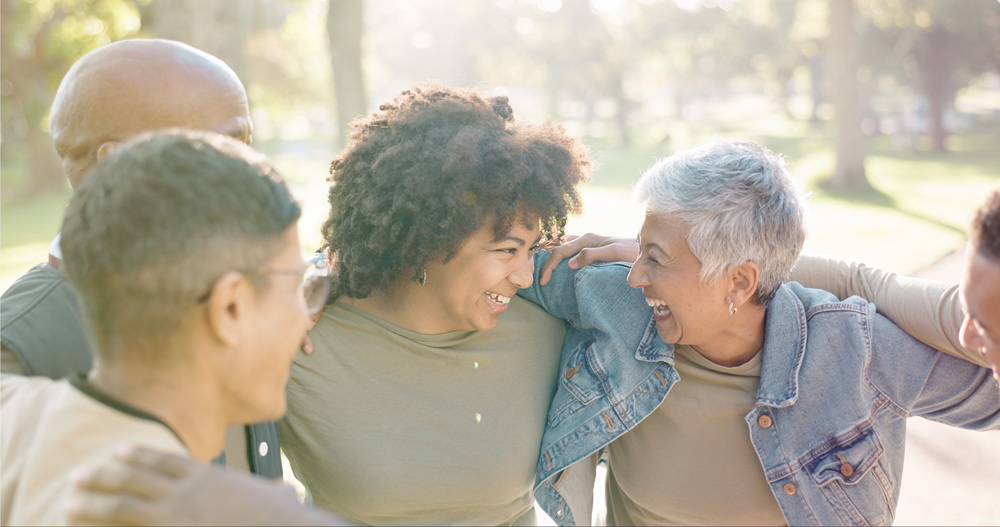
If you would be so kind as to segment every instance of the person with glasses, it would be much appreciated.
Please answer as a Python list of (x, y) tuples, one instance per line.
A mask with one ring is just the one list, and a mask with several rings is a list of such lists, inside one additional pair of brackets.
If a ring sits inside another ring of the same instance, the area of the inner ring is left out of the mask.
[(301, 212), (278, 173), (264, 157), (237, 140), (216, 134), (178, 131), (139, 138), (121, 148), (96, 167), (78, 187), (67, 209), (62, 231), (63, 268), (80, 301), (95, 361), (91, 371), (60, 380), (16, 375), (0, 376), (0, 410), (3, 416), (0, 451), (5, 466), (0, 476), (0, 522), (4, 525), (63, 525), (66, 500), (72, 493), (71, 472), (108, 461), (123, 443), (141, 444), (208, 463), (222, 450), (227, 426), (280, 419), (286, 408), (285, 390), (291, 364), (313, 315), (325, 304), (328, 281), (315, 263), (303, 261), (297, 225)]
[[(138, 134), (173, 127), (213, 131), (250, 144), (252, 127), (246, 93), (237, 75), (220, 59), (180, 42), (156, 39), (131, 39), (105, 45), (85, 55), (71, 67), (59, 85), (51, 110), (49, 131), (71, 186), (76, 189), (88, 172), (120, 144)], [(66, 238), (62, 233), (51, 243), (47, 262), (35, 266), (4, 291), (0, 303), (0, 372), (44, 376), (56, 379), (90, 370), (93, 356), (86, 337), (76, 294), (62, 270), (61, 242)], [(248, 471), (265, 478), (282, 478), (277, 423), (257, 423), (235, 427), (227, 433), (227, 455), (219, 456), (218, 462), (236, 470)]]

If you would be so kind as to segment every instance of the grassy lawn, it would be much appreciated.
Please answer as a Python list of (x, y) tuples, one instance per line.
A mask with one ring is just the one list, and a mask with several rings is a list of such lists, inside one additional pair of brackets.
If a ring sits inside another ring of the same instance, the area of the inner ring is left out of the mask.
[[(584, 216), (570, 220), (569, 233), (595, 232), (634, 237), (643, 215), (630, 201), (631, 184), (657, 159), (715, 137), (754, 140), (787, 157), (794, 176), (811, 194), (809, 233), (805, 251), (855, 260), (903, 273), (912, 273), (961, 246), (975, 207), (1000, 179), (1000, 129), (981, 128), (950, 138), (948, 154), (895, 150), (886, 137), (872, 140), (866, 166), (873, 190), (835, 189), (821, 183), (832, 171), (833, 151), (821, 127), (788, 120), (772, 112), (754, 116), (741, 114), (737, 109), (719, 108), (729, 119), (672, 124), (668, 140), (636, 134), (636, 144), (628, 149), (601, 140), (587, 140), (599, 167), (592, 181), (582, 186), (585, 203)], [(25, 167), (18, 160), (4, 159), (0, 168), (4, 190), (0, 204), (0, 290), (5, 290), (15, 278), (46, 258), (47, 246), (58, 231), (69, 190), (30, 199), (9, 199), (7, 190), (24, 178)], [(300, 223), (303, 245), (308, 251), (320, 244), (319, 228), (327, 213), (326, 197), (328, 165), (332, 153), (325, 144), (259, 145), (287, 176), (293, 191), (303, 204), (303, 217)]]

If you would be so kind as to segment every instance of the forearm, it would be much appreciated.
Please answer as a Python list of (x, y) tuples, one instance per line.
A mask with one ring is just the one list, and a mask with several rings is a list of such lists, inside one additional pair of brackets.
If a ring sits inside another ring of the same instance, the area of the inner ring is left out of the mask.
[(871, 267), (861, 263), (814, 255), (802, 255), (789, 279), (798, 282), (807, 287), (827, 290), (842, 299), (855, 295), (875, 304), (877, 310), (909, 334), (927, 344), (946, 353), (987, 367), (985, 360), (980, 354), (961, 345), (959, 341), (960, 328), (964, 315), (959, 298), (958, 284), (904, 276)]

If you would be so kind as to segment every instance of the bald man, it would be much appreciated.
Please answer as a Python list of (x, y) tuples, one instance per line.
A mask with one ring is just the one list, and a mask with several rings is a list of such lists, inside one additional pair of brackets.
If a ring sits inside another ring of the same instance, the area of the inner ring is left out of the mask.
[[(245, 88), (230, 67), (216, 57), (177, 41), (137, 39), (115, 42), (88, 53), (71, 67), (58, 88), (50, 114), (50, 133), (71, 186), (76, 189), (88, 172), (121, 144), (139, 133), (172, 128), (212, 131), (251, 143), (252, 127)], [(37, 375), (56, 379), (91, 370), (92, 356), (76, 294), (61, 270), (60, 236), (51, 244), (47, 263), (40, 264), (13, 283), (0, 299), (0, 371), (6, 374)], [(227, 455), (220, 456), (220, 463), (271, 478), (281, 477), (277, 426), (272, 423), (231, 429), (226, 442)]]

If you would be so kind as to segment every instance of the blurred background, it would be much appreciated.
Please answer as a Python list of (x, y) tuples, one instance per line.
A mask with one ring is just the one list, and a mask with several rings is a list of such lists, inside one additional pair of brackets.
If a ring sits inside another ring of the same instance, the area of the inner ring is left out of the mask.
[[(634, 236), (643, 214), (629, 203), (631, 185), (656, 159), (712, 138), (750, 139), (786, 156), (795, 177), (813, 195), (807, 250), (861, 261), (903, 273), (916, 273), (961, 248), (974, 209), (1000, 178), (1000, 0), (977, 0), (329, 0), (0, 0), (0, 290), (45, 257), (70, 191), (47, 133), (48, 110), (58, 83), (73, 62), (88, 51), (121, 38), (154, 37), (184, 41), (224, 59), (242, 79), (250, 96), (255, 147), (272, 156), (304, 203), (303, 242), (308, 249), (319, 246), (319, 227), (326, 214), (327, 165), (342, 145), (351, 121), (415, 82), (437, 80), (510, 97), (517, 119), (554, 119), (588, 144), (600, 168), (583, 189), (586, 211), (568, 230)], [(1000, 489), (1000, 462), (983, 465), (979, 454), (949, 487), (958, 495), (982, 485), (961, 477), (982, 472), (992, 497), (968, 522), (1000, 522), (995, 498)], [(909, 512), (898, 521), (958, 524), (974, 503), (957, 505), (948, 494), (942, 517)], [(992, 460), (999, 458), (1000, 440), (991, 435)]]
[(45, 248), (57, 231), (69, 189), (47, 134), (48, 110), (57, 84), (72, 63), (89, 50), (122, 38), (151, 37), (181, 39), (228, 62), (247, 86), (255, 128), (254, 146), (274, 157), (307, 205), (302, 237), (310, 249), (319, 243), (318, 227), (327, 212), (325, 200), (327, 165), (342, 145), (350, 121), (417, 81), (437, 80), (510, 96), (518, 119), (555, 119), (588, 144), (599, 167), (593, 181), (583, 186), (587, 210), (569, 229), (634, 236), (642, 216), (629, 202), (630, 186), (656, 159), (714, 137), (753, 139), (786, 156), (796, 177), (813, 195), (808, 251), (836, 255), (911, 274), (961, 246), (973, 209), (1000, 178), (1000, 2), (993, 0), (487, 0), (460, 2), (429, 0), (0, 0), (0, 87), (2, 122), (0, 149), (0, 288), (46, 257)]

